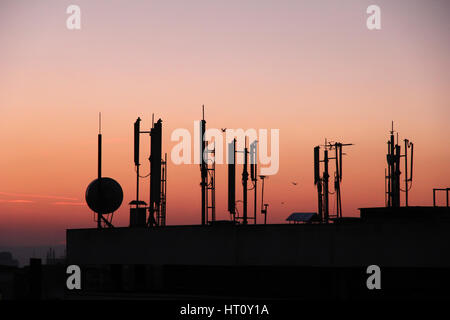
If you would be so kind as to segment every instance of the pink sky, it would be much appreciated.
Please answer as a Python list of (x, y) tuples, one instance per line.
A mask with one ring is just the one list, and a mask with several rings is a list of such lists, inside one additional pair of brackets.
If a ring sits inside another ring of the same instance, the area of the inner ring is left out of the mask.
[[(268, 222), (281, 223), (292, 211), (316, 211), (316, 197), (313, 181), (313, 147), (326, 139), (355, 143), (346, 152), (342, 190), (344, 215), (357, 215), (359, 206), (384, 206), (384, 176), (386, 143), (392, 119), (401, 139), (408, 138), (415, 143), (415, 172), (410, 198), (410, 205), (431, 205), (432, 187), (450, 187), (449, 144), (450, 95), (450, 23), (448, 19), (449, 5), (447, 1), (150, 1), (99, 1), (2, 1), (0, 5), (0, 177), (0, 245), (56, 244), (65, 241), (65, 228), (94, 227), (92, 213), (84, 203), (85, 188), (96, 175), (96, 155), (97, 115), (101, 110), (103, 119), (104, 173), (120, 182), (126, 197), (114, 220), (117, 226), (127, 226), (129, 217), (127, 204), (135, 195), (135, 179), (132, 154), (132, 124), (140, 115), (143, 128), (148, 128), (152, 113), (163, 119), (163, 149), (169, 154), (175, 143), (170, 141), (170, 133), (177, 128), (186, 128), (193, 133), (193, 121), (201, 118), (201, 105), (205, 103), (208, 128), (280, 128), (280, 171), (266, 181), (266, 199), (270, 204)], [(168, 164), (168, 224), (195, 224), (200, 222), (200, 174), (198, 166)], [(217, 216), (226, 220), (226, 167), (217, 166)], [(82, 30), (66, 30), (66, 9), (69, 4), (78, 4), (82, 12)], [(370, 31), (366, 28), (366, 7), (375, 3), (381, 7), (382, 30)], [(148, 194), (147, 184), (144, 180), (141, 192)], [(148, 172), (148, 164), (144, 162), (142, 172)]]

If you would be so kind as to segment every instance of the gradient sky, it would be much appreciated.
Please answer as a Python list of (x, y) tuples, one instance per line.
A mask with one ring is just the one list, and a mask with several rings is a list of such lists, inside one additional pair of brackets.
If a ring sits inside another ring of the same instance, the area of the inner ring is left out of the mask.
[[(102, 1), (40, 1), (0, 0), (0, 246), (61, 244), (65, 242), (65, 228), (94, 227), (93, 215), (84, 202), (85, 188), (96, 175), (98, 111), (103, 113), (103, 174), (119, 181), (125, 192), (124, 203), (115, 215), (115, 226), (126, 226), (129, 220), (128, 203), (135, 195), (135, 179), (132, 154), (132, 124), (139, 115), (144, 129), (149, 127), (152, 113), (162, 118), (164, 151), (169, 153), (176, 143), (170, 141), (170, 133), (177, 128), (188, 128), (193, 134), (193, 121), (201, 118), (201, 105), (205, 103), (208, 128), (280, 128), (280, 171), (267, 180), (265, 198), (270, 205), (268, 222), (281, 223), (292, 211), (316, 211), (316, 197), (313, 181), (313, 147), (326, 139), (355, 143), (345, 153), (342, 191), (344, 215), (357, 216), (359, 207), (384, 205), (384, 176), (386, 144), (392, 119), (401, 139), (408, 138), (415, 143), (415, 168), (410, 205), (432, 205), (432, 187), (450, 187), (450, 126), (450, 26), (448, 1), (349, 1)], [(198, 165), (175, 165), (169, 162), (167, 224), (195, 224), (200, 222), (200, 174)], [(226, 220), (226, 167), (217, 166), (217, 217)], [(366, 27), (366, 9), (371, 3), (381, 6), (382, 30), (370, 32)], [(82, 30), (66, 30), (66, 7), (71, 4), (80, 5), (82, 14)], [(142, 182), (142, 193), (148, 194), (147, 180)], [(148, 164), (143, 160), (142, 173), (148, 173)]]

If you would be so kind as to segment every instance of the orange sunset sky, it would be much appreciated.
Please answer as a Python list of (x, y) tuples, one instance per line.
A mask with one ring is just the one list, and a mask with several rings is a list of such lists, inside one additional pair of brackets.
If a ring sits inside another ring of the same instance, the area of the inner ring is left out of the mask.
[[(124, 202), (112, 221), (117, 226), (127, 226), (129, 221), (128, 203), (135, 197), (135, 177), (133, 163), (133, 122), (140, 115), (143, 129), (149, 129), (152, 113), (163, 120), (163, 151), (170, 154), (175, 142), (170, 141), (170, 135), (176, 128), (186, 128), (193, 134), (193, 121), (201, 119), (201, 105), (205, 103), (207, 128), (280, 128), (280, 167), (278, 173), (266, 180), (265, 200), (270, 204), (268, 219), (269, 223), (282, 223), (292, 211), (316, 211), (316, 195), (313, 183), (313, 147), (327, 139), (356, 144), (345, 151), (342, 195), (344, 216), (356, 216), (360, 207), (384, 205), (384, 176), (386, 145), (392, 119), (401, 139), (408, 138), (415, 144), (414, 178), (409, 205), (432, 205), (432, 187), (450, 187), (450, 38), (449, 1), (350, 1), (111, 1), (44, 1), (0, 0), (0, 246), (64, 244), (66, 228), (95, 227), (93, 215), (83, 200), (86, 187), (96, 176), (98, 112), (103, 112), (103, 174), (118, 180), (124, 191)], [(200, 173), (198, 165), (176, 165), (169, 161), (167, 224), (198, 224), (200, 220)], [(228, 219), (226, 200), (226, 167), (221, 165), (216, 170), (217, 219)], [(366, 26), (366, 7), (375, 3), (381, 7), (381, 30), (369, 31)], [(66, 9), (72, 3), (81, 7), (81, 30), (68, 30)], [(142, 137), (141, 174), (148, 173), (148, 137)], [(148, 195), (148, 180), (142, 180), (142, 194)], [(237, 199), (242, 199), (239, 178)]]

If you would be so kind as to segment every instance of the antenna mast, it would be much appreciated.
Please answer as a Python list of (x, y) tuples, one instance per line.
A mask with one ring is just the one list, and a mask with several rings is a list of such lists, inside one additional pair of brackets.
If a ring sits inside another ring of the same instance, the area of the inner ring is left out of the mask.
[(248, 193), (247, 186), (248, 176), (249, 176), (247, 167), (248, 159), (247, 136), (246, 138), (245, 136), (244, 149), (244, 160), (242, 177), (243, 193), (243, 224), (246, 225), (248, 224), (248, 220), (247, 209), (248, 205), (247, 194)]
[(257, 222), (257, 213), (256, 215), (257, 209), (257, 179), (258, 181), (257, 172), (257, 139), (250, 144), (250, 160), (251, 178), (254, 188), (253, 186), (254, 192), (254, 215), (253, 217), (255, 225)]
[(262, 181), (262, 187), (261, 204), (261, 214), (265, 215), (264, 216), (264, 224), (266, 224), (267, 220), (267, 207), (270, 206), (266, 203), (264, 203), (264, 187), (265, 183), (264, 183), (266, 176), (262, 175), (259, 176)]
[(206, 126), (206, 122), (204, 118), (204, 105), (202, 105), (202, 119), (200, 123), (200, 159), (201, 181), (201, 195), (202, 207), (201, 211), (202, 216), (201, 217), (201, 224), (206, 226), (207, 220), (207, 184), (208, 166), (204, 158), (206, 146), (205, 137)]
[(140, 165), (139, 161), (140, 143), (140, 124), (141, 120), (139, 116), (134, 124), (134, 162), (136, 169), (136, 207), (139, 207), (139, 169)]
[(228, 210), (230, 214), (233, 218), (233, 222), (236, 223), (236, 208), (235, 203), (236, 205), (235, 194), (236, 186), (235, 182), (236, 172), (236, 139), (232, 139), (234, 140), (228, 144)]
[[(388, 164), (387, 175), (385, 173), (385, 178), (387, 181), (387, 192), (386, 190), (387, 200), (386, 207), (400, 207), (400, 191), (405, 192), (405, 206), (407, 207), (409, 203), (408, 193), (411, 187), (413, 168), (413, 143), (406, 139), (404, 139), (405, 149), (403, 156), (401, 153), (401, 148), (399, 144), (398, 131), (397, 134), (397, 141), (395, 141), (393, 124), (393, 120), (392, 122), (390, 134), (390, 140), (386, 143), (388, 144), (387, 163)], [(405, 189), (401, 191), (400, 184), (400, 178), (401, 174), (400, 167), (400, 162), (402, 157), (404, 158), (405, 178), (404, 176)], [(408, 150), (411, 149), (410, 162), (409, 166), (410, 168), (409, 177), (408, 174)]]
[(160, 225), (164, 221), (165, 225), (165, 212), (162, 212), (161, 208), (162, 198), (165, 202), (165, 182), (165, 178), (161, 171), (166, 171), (166, 161), (162, 161), (162, 120), (160, 119), (155, 123), (153, 123), (150, 131), (151, 151), (149, 159), (150, 163), (150, 196), (148, 226)]
[[(329, 223), (330, 216), (329, 211), (329, 160), (335, 159), (334, 187), (336, 198), (336, 213), (334, 217), (338, 219), (342, 217), (342, 205), (340, 184), (342, 180), (342, 156), (345, 155), (342, 151), (342, 147), (354, 145), (352, 143), (344, 144), (339, 142), (331, 143), (325, 140), (324, 149), (324, 159), (320, 161), (320, 146), (316, 146), (314, 149), (314, 183), (317, 187), (318, 197), (318, 212), (319, 220), (325, 223)], [(322, 177), (320, 175), (320, 162), (324, 162), (324, 171)], [(328, 151), (332, 151), (333, 149), (335, 152), (335, 157), (329, 157)]]
[[(101, 198), (102, 196), (102, 189), (101, 185), (102, 179), (102, 144), (101, 123), (101, 112), (99, 112), (99, 123), (98, 144), (98, 184), (99, 194)], [(97, 219), (97, 228), (102, 228), (101, 224), (102, 218), (102, 214), (99, 213)]]
[(97, 179), (93, 180), (87, 187), (85, 197), (87, 203), (90, 209), (96, 213), (97, 228), (100, 229), (105, 226), (109, 227), (113, 227), (112, 223), (113, 213), (115, 211), (119, 208), (123, 200), (123, 192), (119, 183), (112, 178), (102, 177), (102, 144), (101, 121), (101, 113), (99, 114), (98, 146), (98, 162)]

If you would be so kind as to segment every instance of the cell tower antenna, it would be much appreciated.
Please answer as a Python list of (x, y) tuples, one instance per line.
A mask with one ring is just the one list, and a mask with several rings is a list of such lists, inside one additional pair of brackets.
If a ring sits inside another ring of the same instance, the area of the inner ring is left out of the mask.
[[(103, 228), (102, 221), (105, 226), (114, 227), (111, 223), (112, 219), (112, 214), (121, 206), (123, 199), (123, 192), (119, 183), (112, 178), (104, 177), (102, 175), (102, 145), (101, 122), (101, 113), (99, 113), (99, 122), (98, 145), (98, 174), (97, 179), (93, 180), (88, 186), (86, 190), (85, 197), (87, 203), (90, 209), (94, 211), (97, 215), (97, 228), (99, 229)], [(104, 216), (110, 215), (108, 219)]]
[(99, 124), (98, 143), (98, 175), (99, 183), (101, 182), (102, 170), (102, 142), (101, 123), (101, 112), (99, 112)]
[(228, 144), (228, 210), (230, 214), (233, 218), (233, 222), (236, 223), (236, 209), (235, 205), (236, 201), (235, 199), (236, 187), (235, 183), (236, 169), (236, 140), (234, 137), (233, 141)]
[(262, 181), (261, 201), (261, 214), (265, 215), (264, 216), (264, 224), (266, 224), (267, 220), (267, 210), (268, 204), (266, 203), (264, 203), (264, 182), (266, 177), (267, 179), (267, 176), (261, 175), (259, 176)]
[(248, 158), (247, 137), (245, 137), (244, 140), (244, 156), (243, 171), (242, 175), (243, 195), (243, 225), (247, 225), (248, 221), (247, 208), (248, 203), (247, 198), (247, 186), (248, 176), (249, 176), (247, 168)]
[(140, 164), (139, 160), (140, 138), (140, 124), (141, 120), (139, 116), (134, 124), (134, 162), (136, 169), (136, 207), (140, 206), (139, 205), (139, 170)]
[[(354, 144), (350, 143), (330, 142), (325, 139), (324, 152), (323, 160), (320, 159), (320, 146), (316, 146), (314, 149), (314, 184), (316, 185), (318, 194), (318, 215), (321, 222), (328, 223), (330, 218), (329, 209), (329, 185), (329, 161), (333, 159), (335, 160), (334, 184), (336, 197), (336, 213), (335, 218), (342, 218), (342, 209), (340, 185), (342, 180), (342, 156), (346, 154), (342, 152), (342, 148), (346, 146), (351, 146)], [(324, 169), (322, 176), (320, 176), (320, 164), (322, 161)], [(328, 153), (334, 150), (334, 158)]]
[(206, 130), (206, 122), (204, 118), (204, 105), (202, 105), (202, 119), (200, 123), (200, 152), (201, 150), (200, 157), (201, 184), (202, 206), (202, 215), (201, 219), (202, 225), (206, 225), (208, 221), (207, 212), (208, 214), (207, 203), (207, 199), (208, 193), (207, 189), (208, 181), (208, 165), (204, 158), (205, 152), (207, 148), (207, 144), (204, 139)]
[(149, 216), (147, 225), (151, 227), (156, 225), (160, 226), (165, 224), (165, 220), (164, 203), (162, 206), (162, 201), (165, 201), (164, 185), (165, 179), (162, 174), (162, 171), (165, 171), (165, 164), (162, 158), (162, 120), (160, 119), (155, 123), (153, 123), (150, 132), (144, 132), (150, 134), (150, 155), (149, 159), (150, 163), (150, 184), (149, 188), (150, 192), (149, 207)]
[[(387, 182), (386, 194), (387, 196), (387, 207), (400, 207), (400, 191), (405, 192), (405, 206), (408, 206), (408, 191), (410, 190), (412, 181), (413, 157), (413, 143), (407, 139), (404, 140), (405, 146), (404, 154), (401, 154), (401, 146), (398, 144), (399, 140), (399, 133), (396, 132), (397, 139), (396, 142), (394, 136), (393, 121), (392, 122), (392, 128), (388, 145), (387, 162), (388, 168), (386, 171), (385, 178)], [(400, 176), (402, 172), (400, 170), (400, 164), (401, 158), (404, 158), (405, 165), (404, 170), (404, 178), (405, 188), (403, 191), (400, 187)], [(408, 157), (410, 162), (409, 166), (411, 170), (408, 169)], [(410, 148), (410, 158), (408, 151)], [(408, 170), (410, 174), (408, 177)]]
[[(102, 187), (101, 189), (102, 181), (102, 144), (101, 123), (101, 113), (99, 113), (99, 124), (98, 145), (98, 193), (101, 197), (102, 193)], [(98, 214), (97, 219), (97, 228), (100, 229), (102, 228), (102, 223), (101, 225), (102, 219), (102, 214)]]

